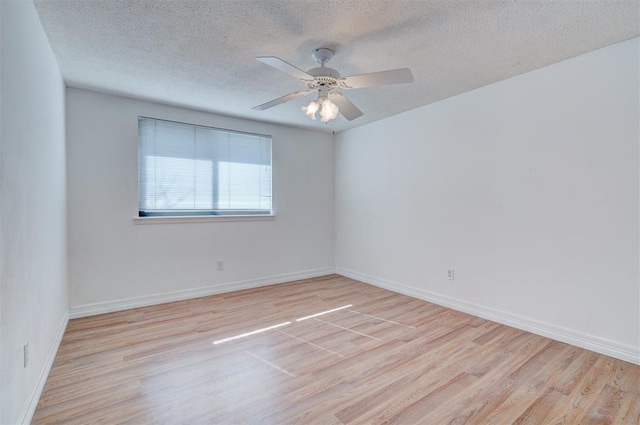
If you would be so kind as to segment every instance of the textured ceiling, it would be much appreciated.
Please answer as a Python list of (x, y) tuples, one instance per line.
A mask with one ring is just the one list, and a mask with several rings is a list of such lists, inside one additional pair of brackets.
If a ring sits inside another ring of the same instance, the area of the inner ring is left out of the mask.
[[(325, 130), (341, 131), (427, 104), (640, 35), (640, 0), (563, 1), (417, 0), (35, 0), (37, 10), (60, 66), (67, 85), (146, 99), (257, 120)], [(304, 89), (303, 82), (255, 60), (255, 56), (276, 56), (304, 70), (317, 66), (310, 55), (315, 47), (330, 47), (337, 52), (329, 64), (344, 76), (407, 67), (413, 71), (415, 83), (350, 90), (344, 93), (364, 112), (364, 116), (349, 122), (341, 116), (327, 124), (309, 120), (300, 110), (313, 96), (298, 99), (264, 111), (253, 111), (252, 107), (297, 90)]]

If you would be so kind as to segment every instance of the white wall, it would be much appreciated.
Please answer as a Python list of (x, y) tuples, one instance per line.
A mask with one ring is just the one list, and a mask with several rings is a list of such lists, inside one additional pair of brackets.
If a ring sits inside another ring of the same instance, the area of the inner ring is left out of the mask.
[[(639, 39), (634, 39), (337, 135), (336, 140), (336, 260), (337, 272), (489, 317), (640, 363), (639, 232)], [(446, 269), (455, 269), (455, 281), (446, 280)]]
[[(334, 146), (331, 134), (260, 123), (72, 88), (67, 88), (67, 99), (70, 303), (72, 316), (87, 314), (135, 305), (238, 288), (234, 283), (247, 281), (248, 286), (333, 272), (333, 217), (333, 168)], [(133, 221), (137, 214), (137, 116), (144, 116), (273, 135), (273, 177), (275, 218), (268, 221), (140, 224)], [(217, 259), (224, 260), (224, 271), (216, 271)]]
[[(0, 118), (0, 336), (0, 424), (15, 424), (30, 421), (64, 328), (68, 312), (67, 291), (64, 85), (56, 62), (31, 1), (1, 1), (0, 5), (1, 51)], [(30, 361), (27, 368), (23, 368), (23, 344), (29, 341)]]

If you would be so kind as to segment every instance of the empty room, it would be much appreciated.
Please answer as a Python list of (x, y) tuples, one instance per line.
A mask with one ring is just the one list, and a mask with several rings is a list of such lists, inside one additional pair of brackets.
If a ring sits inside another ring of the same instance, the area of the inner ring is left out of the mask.
[(0, 425), (53, 424), (532, 424), (640, 424), (640, 0), (325, 0), (0, 0)]

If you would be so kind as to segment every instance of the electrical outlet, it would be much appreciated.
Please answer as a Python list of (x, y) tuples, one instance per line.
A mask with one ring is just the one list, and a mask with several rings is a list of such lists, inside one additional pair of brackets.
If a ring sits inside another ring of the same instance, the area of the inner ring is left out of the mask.
[(25, 369), (28, 365), (29, 361), (29, 342), (27, 341), (23, 346), (23, 366)]
[(219, 271), (224, 269), (224, 264), (222, 260), (217, 260), (216, 264), (217, 268), (218, 272)]
[(447, 279), (450, 280), (454, 280), (455, 275), (454, 274), (454, 269), (449, 269), (451, 270), (447, 270)]

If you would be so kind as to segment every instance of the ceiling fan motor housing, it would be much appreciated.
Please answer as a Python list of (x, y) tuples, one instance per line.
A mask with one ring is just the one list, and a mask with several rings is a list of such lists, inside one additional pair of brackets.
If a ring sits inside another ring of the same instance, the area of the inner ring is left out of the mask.
[(313, 68), (306, 72), (315, 78), (309, 81), (305, 82), (308, 88), (311, 89), (322, 87), (326, 87), (331, 88), (337, 87), (337, 82), (341, 75), (334, 69), (322, 66), (320, 67)]
[(323, 66), (334, 56), (334, 50), (327, 48), (321, 47), (315, 49), (312, 53), (313, 59), (321, 66), (319, 67), (313, 68), (307, 71), (308, 74), (314, 77), (314, 79), (310, 81), (305, 81), (308, 89), (318, 89), (325, 88), (329, 91), (337, 86), (337, 82), (340, 78), (340, 74), (337, 70)]

